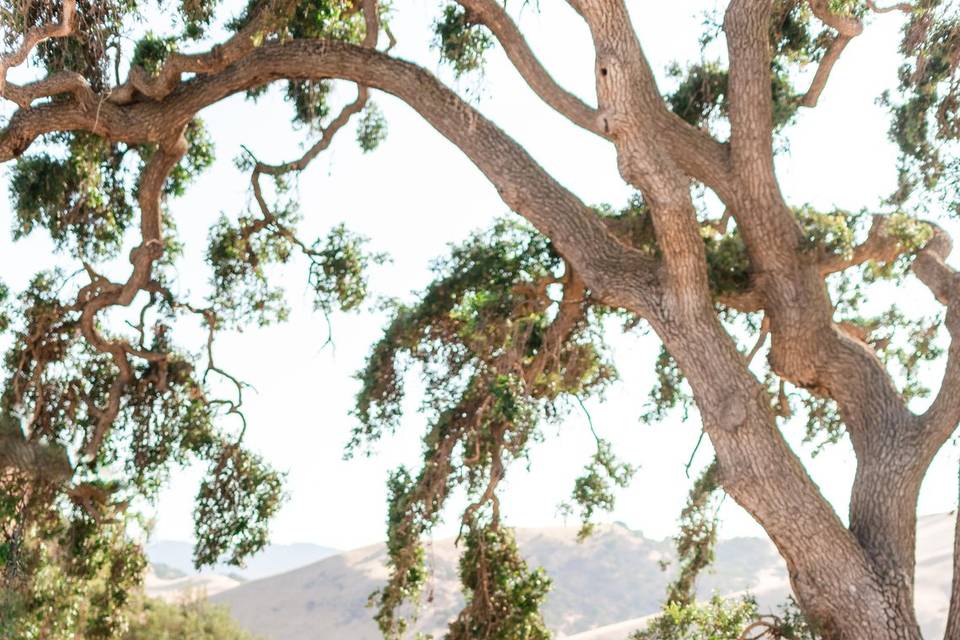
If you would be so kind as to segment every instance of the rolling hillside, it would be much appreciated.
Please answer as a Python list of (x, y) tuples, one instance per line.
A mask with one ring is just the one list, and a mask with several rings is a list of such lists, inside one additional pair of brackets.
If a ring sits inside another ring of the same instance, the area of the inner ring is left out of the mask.
[[(576, 529), (518, 529), (517, 539), (531, 565), (544, 565), (555, 582), (545, 608), (545, 618), (560, 638), (580, 640), (621, 640), (658, 609), (670, 574), (661, 571), (657, 562), (672, 558), (671, 541), (653, 541), (620, 525), (606, 525), (582, 545), (575, 542)], [(327, 639), (376, 640), (380, 638), (365, 602), (386, 577), (384, 545), (374, 545), (329, 557), (301, 569), (238, 585), (212, 596), (212, 601), (228, 605), (243, 626), (272, 640), (323, 640)], [(783, 600), (789, 592), (784, 566), (769, 542), (755, 537), (720, 541), (715, 568), (700, 580), (700, 594), (751, 591), (765, 608)], [(928, 637), (941, 637), (952, 571), (953, 518), (950, 513), (922, 518), (918, 534), (918, 615)], [(456, 573), (457, 554), (451, 539), (433, 542), (426, 555), (435, 572), (416, 629), (440, 634), (461, 603)]]
[[(670, 572), (661, 572), (658, 562), (672, 558), (672, 545), (669, 540), (655, 541), (617, 524), (600, 527), (595, 535), (582, 544), (577, 544), (575, 528), (518, 529), (517, 539), (530, 564), (544, 566), (555, 582), (545, 608), (546, 620), (560, 638), (572, 640), (623, 640), (631, 631), (643, 625), (647, 617), (658, 610)], [(214, 602), (226, 604), (242, 625), (270, 640), (324, 640), (328, 639), (381, 640), (366, 604), (369, 596), (386, 578), (384, 546), (380, 544), (334, 555), (295, 570), (244, 583), (221, 576), (180, 577), (165, 581), (167, 595), (176, 594), (176, 581), (207, 581), (201, 585)], [(715, 567), (700, 579), (700, 594), (751, 592), (767, 609), (784, 600), (789, 591), (784, 565), (769, 542), (758, 538), (737, 538), (720, 542)], [(952, 573), (953, 515), (943, 514), (921, 518), (918, 531), (917, 574), (917, 612), (927, 637), (942, 637)], [(457, 553), (452, 540), (439, 540), (428, 548), (427, 558), (434, 571), (416, 629), (441, 635), (448, 621), (462, 604), (457, 577)]]
[(221, 564), (197, 574), (193, 567), (191, 543), (176, 541), (158, 541), (147, 545), (146, 552), (151, 565), (145, 577), (145, 590), (148, 595), (170, 602), (197, 597), (212, 596), (240, 585), (248, 581), (275, 575), (308, 565), (336, 553), (334, 549), (311, 544), (270, 545), (249, 559), (245, 567), (237, 567)]

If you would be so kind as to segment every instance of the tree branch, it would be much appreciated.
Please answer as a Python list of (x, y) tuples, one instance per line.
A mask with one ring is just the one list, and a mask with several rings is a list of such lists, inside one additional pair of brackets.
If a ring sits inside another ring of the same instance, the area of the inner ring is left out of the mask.
[(930, 290), (938, 301), (946, 307), (946, 316), (944, 322), (950, 337), (946, 366), (938, 393), (928, 409), (921, 417), (921, 423), (926, 433), (924, 451), (931, 458), (955, 429), (960, 419), (960, 275), (944, 262), (952, 250), (952, 243), (948, 235), (938, 227), (934, 227), (934, 236), (920, 252), (912, 265), (912, 271)]
[[(259, 182), (259, 176), (263, 174), (277, 177), (290, 172), (299, 172), (304, 170), (318, 155), (329, 147), (337, 133), (348, 123), (351, 117), (364, 109), (369, 99), (369, 92), (366, 86), (357, 85), (357, 98), (351, 103), (344, 107), (336, 117), (326, 126), (322, 130), (320, 139), (307, 150), (299, 159), (281, 164), (272, 165), (256, 161), (251, 179), (254, 185), (255, 193), (260, 193)], [(258, 201), (262, 199), (262, 195), (258, 197)]]
[(831, 256), (820, 262), (820, 273), (825, 276), (834, 273), (869, 262), (889, 263), (905, 253), (906, 249), (896, 237), (888, 233), (887, 228), (888, 216), (882, 215), (874, 215), (868, 235), (864, 242), (856, 246), (850, 256)]
[(906, 13), (912, 13), (915, 8), (912, 4), (904, 2), (898, 3), (885, 7), (878, 7), (874, 1), (875, 0), (866, 0), (867, 7), (876, 13), (886, 13), (894, 11), (898, 11)]
[(76, 26), (76, 0), (64, 0), (63, 4), (61, 20), (57, 23), (43, 25), (29, 29), (18, 47), (13, 51), (0, 57), (0, 96), (6, 97), (6, 76), (9, 69), (18, 66), (24, 62), (34, 47), (46, 40), (53, 38), (65, 37), (73, 33)]
[(500, 43), (511, 62), (532, 90), (545, 102), (555, 110), (582, 128), (602, 136), (605, 135), (598, 117), (598, 111), (558, 85), (537, 59), (519, 29), (497, 0), (456, 0), (467, 10), (469, 19), (479, 21), (491, 31)]
[(362, 0), (361, 5), (364, 17), (365, 25), (365, 31), (362, 45), (368, 48), (376, 48), (379, 38), (380, 25), (379, 4), (378, 0)]
[(647, 147), (653, 139), (658, 141), (656, 150), (645, 152), (669, 164), (673, 164), (688, 176), (704, 183), (724, 199), (732, 196), (729, 148), (715, 139), (706, 131), (692, 126), (667, 108), (633, 27), (627, 7), (622, 0), (568, 0), (574, 9), (582, 16), (590, 29), (597, 55), (595, 72), (599, 107), (596, 113), (598, 132), (618, 145), (621, 175), (630, 183), (636, 185), (643, 180), (636, 173), (644, 173), (623, 163), (634, 155), (625, 148), (636, 143), (639, 137), (645, 137)]
[[(663, 266), (661, 273), (665, 293), (673, 295), (680, 292), (688, 303), (698, 299), (706, 302), (710, 299), (704, 245), (691, 196), (689, 177), (669, 154), (664, 154), (659, 138), (662, 132), (673, 127), (672, 117), (659, 93), (653, 73), (634, 30), (628, 10), (623, 0), (577, 0), (573, 4), (589, 26), (597, 53), (596, 72), (598, 102), (604, 131), (617, 148), (619, 173), (628, 183), (641, 190), (650, 209)], [(671, 304), (669, 300), (661, 300), (661, 307)]]
[[(165, 365), (167, 354), (135, 350), (124, 340), (108, 340), (101, 335), (97, 325), (97, 315), (109, 306), (129, 306), (139, 292), (147, 290), (151, 282), (152, 267), (163, 251), (161, 232), (161, 197), (163, 186), (170, 172), (186, 151), (186, 143), (181, 134), (176, 142), (160, 147), (149, 160), (141, 176), (139, 188), (139, 201), (141, 212), (141, 244), (130, 253), (130, 261), (134, 268), (125, 284), (112, 283), (100, 276), (94, 276), (91, 283), (79, 291), (76, 306), (81, 310), (80, 329), (88, 343), (98, 351), (109, 354), (118, 370), (118, 374), (110, 388), (106, 406), (101, 408), (92, 407), (97, 420), (93, 433), (89, 435), (83, 449), (84, 455), (90, 461), (95, 460), (102, 443), (119, 412), (123, 393), (136, 376), (127, 357), (132, 355)], [(161, 387), (164, 373), (161, 371)]]
[(184, 73), (210, 74), (220, 71), (237, 61), (256, 48), (258, 40), (262, 39), (271, 26), (271, 22), (276, 20), (273, 3), (268, 2), (263, 5), (256, 16), (232, 37), (206, 52), (191, 54), (173, 52), (169, 54), (156, 74), (152, 75), (141, 66), (134, 66), (129, 70), (127, 81), (112, 90), (107, 97), (109, 101), (116, 104), (127, 104), (133, 101), (138, 93), (154, 100), (161, 100), (179, 86)]
[(23, 85), (6, 82), (4, 96), (22, 108), (28, 107), (37, 99), (68, 93), (73, 95), (75, 100), (80, 104), (89, 104), (95, 100), (95, 96), (87, 80), (77, 73), (68, 71), (62, 71), (51, 74), (40, 80)]
[[(770, 77), (771, 50), (769, 42), (770, 2), (763, 0), (732, 0), (726, 10), (723, 27), (726, 35), (729, 63), (728, 97), (729, 106), (731, 158), (735, 172), (741, 177), (756, 176), (757, 187), (769, 191), (774, 183), (772, 140), (773, 122)], [(735, 213), (742, 213), (734, 208)]]
[(160, 101), (105, 106), (99, 114), (89, 113), (75, 105), (43, 105), (18, 111), (0, 136), (0, 162), (22, 153), (37, 136), (50, 131), (89, 130), (111, 139), (133, 143), (164, 141), (172, 130), (186, 125), (201, 109), (235, 93), (282, 79), (340, 78), (375, 87), (401, 98), (465, 153), (492, 182), (506, 203), (554, 240), (559, 251), (581, 267), (581, 276), (606, 304), (648, 309), (656, 297), (656, 262), (645, 254), (620, 244), (591, 209), (549, 175), (521, 146), (421, 67), (363, 47), (340, 42), (317, 40), (293, 40), (263, 45), (220, 73), (196, 76)]
[(853, 38), (861, 34), (863, 30), (863, 25), (861, 21), (853, 17), (836, 14), (830, 11), (828, 0), (809, 0), (809, 5), (813, 13), (820, 21), (838, 32), (830, 44), (827, 51), (821, 60), (810, 86), (800, 101), (800, 105), (811, 108), (815, 107), (832, 71), (833, 67), (847, 45)]

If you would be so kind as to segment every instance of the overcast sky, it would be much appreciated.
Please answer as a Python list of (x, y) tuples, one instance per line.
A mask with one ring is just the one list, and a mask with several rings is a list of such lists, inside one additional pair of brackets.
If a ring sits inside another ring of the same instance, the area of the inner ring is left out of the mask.
[[(247, 392), (248, 444), (286, 474), (289, 499), (272, 526), (274, 542), (311, 542), (345, 549), (384, 539), (386, 473), (399, 464), (417, 465), (425, 420), (416, 413), (418, 393), (412, 393), (401, 431), (381, 443), (374, 457), (343, 461), (342, 452), (354, 422), (349, 414), (358, 385), (353, 378), (387, 318), (374, 311), (331, 316), (334, 346), (326, 346), (327, 323), (312, 311), (304, 263), (296, 262), (275, 273), (285, 283), (293, 313), (288, 324), (221, 337), (217, 345), (217, 364), (250, 383), (257, 392)], [(373, 154), (361, 155), (349, 129), (300, 176), (299, 185), (303, 214), (302, 235), (312, 239), (340, 221), (371, 238), (371, 248), (391, 255), (393, 262), (374, 271), (370, 284), (377, 294), (407, 298), (429, 281), (429, 260), (507, 211), (494, 190), (468, 160), (399, 100), (374, 92), (391, 126), (386, 142)], [(894, 186), (896, 152), (885, 136), (889, 121), (875, 99), (896, 81), (899, 15), (880, 15), (845, 51), (816, 110), (802, 112), (789, 136), (789, 152), (780, 158), (778, 169), (783, 189), (791, 205), (810, 203), (820, 208), (875, 209)], [(689, 483), (683, 470), (701, 429), (695, 415), (685, 422), (677, 414), (655, 427), (640, 423), (657, 348), (655, 340), (634, 334), (612, 338), (622, 378), (601, 402), (588, 405), (598, 432), (615, 443), (619, 456), (640, 467), (631, 487), (619, 493), (617, 508), (609, 517), (655, 538), (671, 535)], [(169, 204), (188, 250), (179, 267), (181, 291), (201, 297), (208, 281), (202, 258), (208, 228), (222, 212), (233, 216), (250, 206), (249, 179), (231, 163), (243, 143), (265, 161), (297, 158), (311, 133), (290, 128), (290, 111), (275, 92), (256, 104), (230, 98), (202, 113), (216, 144), (218, 161), (184, 197)], [(618, 174), (611, 146), (567, 122), (537, 100), (498, 50), (492, 52), (485, 74), (452, 82), (585, 202), (621, 205), (631, 193)], [(501, 500), (506, 521), (515, 526), (562, 525), (556, 506), (568, 497), (574, 480), (593, 450), (585, 415), (575, 411), (561, 426), (545, 426), (545, 441), (535, 446), (529, 467), (510, 467)], [(561, 0), (540, 0), (540, 14), (528, 6), (518, 17), (534, 49), (561, 84), (593, 103), (593, 56), (587, 28)], [(653, 68), (661, 73), (671, 61), (695, 59), (703, 12), (713, 2), (628, 2)], [(394, 54), (417, 61), (449, 79), (430, 46), (430, 24), (439, 9), (434, 0), (396, 0), (393, 31), (399, 39)], [(177, 472), (155, 507), (155, 539), (191, 539), (191, 504), (202, 470)], [(810, 462), (811, 473), (844, 519), (854, 469), (852, 452), (845, 441)], [(1, 233), (2, 280), (20, 289), (33, 272), (49, 266), (50, 243), (41, 237), (15, 244)], [(949, 445), (933, 464), (920, 499), (920, 514), (951, 510), (956, 501), (957, 451)], [(760, 528), (730, 499), (722, 508), (722, 536), (762, 535)], [(935, 303), (925, 291), (916, 286), (903, 292), (887, 291), (879, 303), (908, 300), (912, 311), (936, 311)], [(463, 497), (456, 499), (435, 536), (442, 537), (454, 531)], [(807, 460), (812, 447), (800, 444), (802, 424), (791, 424), (784, 433)], [(697, 452), (697, 466), (708, 464), (712, 454), (707, 444)], [(0, 218), (11, 221), (7, 197), (0, 197)], [(125, 279), (124, 264), (117, 264), (112, 276)], [(352, 100), (349, 84), (337, 95)]]

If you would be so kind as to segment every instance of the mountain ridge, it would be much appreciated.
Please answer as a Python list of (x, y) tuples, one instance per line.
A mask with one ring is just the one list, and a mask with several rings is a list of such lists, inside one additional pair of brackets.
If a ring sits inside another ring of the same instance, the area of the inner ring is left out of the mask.
[[(543, 566), (554, 582), (544, 607), (544, 617), (560, 640), (622, 640), (658, 611), (674, 567), (663, 573), (658, 562), (674, 560), (672, 540), (651, 540), (619, 523), (600, 525), (596, 533), (581, 544), (576, 543), (576, 528), (557, 527), (516, 529), (517, 542), (530, 566)], [(207, 575), (205, 589), (213, 602), (226, 605), (242, 626), (268, 640), (381, 639), (366, 605), (369, 597), (388, 577), (384, 544), (374, 544), (326, 557), (310, 564), (249, 582), (228, 584)], [(752, 593), (765, 611), (770, 611), (790, 594), (785, 568), (773, 545), (766, 539), (742, 537), (718, 541), (717, 561), (698, 581), (698, 595)], [(940, 514), (918, 520), (917, 582), (917, 614), (926, 637), (941, 637), (945, 622), (952, 572), (954, 514)], [(457, 573), (458, 552), (451, 539), (428, 541), (425, 555), (433, 573), (424, 590), (424, 605), (412, 630), (441, 635), (462, 604)]]

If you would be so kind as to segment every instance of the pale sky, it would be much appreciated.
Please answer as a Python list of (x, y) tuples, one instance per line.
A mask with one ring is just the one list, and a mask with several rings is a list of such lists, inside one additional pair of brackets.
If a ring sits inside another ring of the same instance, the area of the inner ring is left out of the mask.
[[(271, 527), (274, 543), (311, 542), (346, 549), (382, 540), (385, 532), (385, 478), (399, 464), (417, 467), (426, 420), (416, 412), (418, 394), (411, 392), (401, 430), (381, 442), (374, 457), (343, 461), (342, 452), (354, 423), (349, 414), (358, 384), (353, 378), (387, 318), (379, 313), (336, 314), (331, 318), (335, 348), (324, 347), (328, 324), (312, 310), (302, 261), (276, 271), (288, 292), (292, 311), (289, 323), (219, 337), (217, 363), (257, 389), (246, 396), (247, 443), (287, 475), (288, 500)], [(428, 262), (507, 210), (492, 187), (464, 156), (400, 101), (376, 92), (375, 97), (391, 125), (387, 141), (371, 155), (360, 154), (349, 128), (301, 175), (302, 237), (314, 238), (341, 221), (371, 239), (370, 248), (388, 253), (394, 261), (371, 274), (373, 292), (406, 298), (429, 282)], [(810, 203), (821, 208), (875, 208), (894, 185), (896, 152), (886, 138), (887, 115), (875, 102), (882, 90), (895, 85), (900, 17), (891, 13), (878, 18), (846, 49), (816, 110), (803, 111), (789, 134), (790, 151), (779, 160), (780, 181), (790, 204)], [(453, 81), (428, 46), (438, 3), (421, 0), (396, 0), (393, 30), (399, 40), (393, 54), (418, 61), (452, 82), (585, 202), (623, 204), (630, 192), (617, 173), (613, 148), (607, 143), (575, 127), (538, 101), (498, 50), (491, 53), (485, 75)], [(653, 339), (632, 335), (611, 337), (621, 378), (601, 402), (588, 403), (597, 431), (613, 442), (620, 457), (640, 467), (631, 487), (619, 492), (616, 511), (603, 519), (618, 520), (655, 538), (671, 535), (689, 485), (683, 470), (701, 429), (694, 414), (685, 424), (677, 414), (656, 427), (639, 423), (658, 347)], [(267, 162), (297, 158), (310, 132), (291, 130), (288, 110), (275, 92), (255, 105), (234, 97), (201, 113), (216, 143), (218, 161), (184, 197), (169, 204), (188, 250), (179, 267), (182, 291), (201, 297), (208, 277), (202, 259), (208, 228), (222, 212), (232, 216), (249, 206), (248, 178), (231, 163), (243, 143)], [(507, 523), (520, 527), (563, 524), (556, 507), (569, 496), (574, 480), (592, 453), (593, 442), (583, 413), (575, 412), (561, 426), (545, 426), (545, 442), (535, 445), (528, 470), (521, 463), (509, 468), (501, 499)], [(540, 0), (540, 14), (531, 5), (517, 14), (535, 52), (563, 85), (593, 103), (593, 56), (588, 32), (576, 14), (561, 0)], [(661, 73), (671, 61), (696, 59), (702, 12), (713, 2), (627, 2), (654, 69)], [(155, 539), (189, 540), (192, 536), (191, 509), (201, 470), (177, 471), (155, 507)], [(854, 469), (853, 454), (845, 441), (809, 462), (810, 472), (844, 519)], [(15, 244), (1, 232), (2, 281), (21, 289), (33, 272), (49, 266), (50, 243), (41, 237)], [(921, 496), (920, 514), (952, 510), (956, 501), (957, 451), (949, 444), (932, 465)], [(762, 535), (762, 530), (731, 500), (723, 502), (721, 536)], [(887, 292), (879, 302), (908, 301), (912, 310), (936, 311), (934, 299), (920, 286)], [(462, 497), (453, 500), (436, 538), (455, 533)], [(783, 431), (807, 462), (812, 447), (801, 444), (802, 424), (790, 424)], [(696, 455), (699, 467), (709, 463), (711, 450), (705, 443)], [(7, 196), (0, 197), (0, 219), (11, 221)], [(126, 269), (121, 261), (110, 274), (125, 279)], [(353, 88), (345, 85), (340, 97), (352, 100)]]

